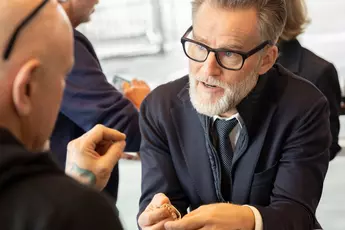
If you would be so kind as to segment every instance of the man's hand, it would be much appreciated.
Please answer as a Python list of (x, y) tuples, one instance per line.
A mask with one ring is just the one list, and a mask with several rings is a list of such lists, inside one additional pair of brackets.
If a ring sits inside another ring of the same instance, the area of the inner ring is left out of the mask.
[(114, 167), (120, 158), (126, 144), (125, 141), (126, 136), (123, 134), (113, 129), (108, 128), (102, 125), (96, 125), (94, 128), (79, 138), (72, 141), (68, 144), (67, 151), (66, 168), (65, 173), (80, 182), (94, 187), (99, 190), (102, 190), (107, 184)]
[(134, 105), (139, 111), (140, 107), (140, 106), (142, 102), (145, 98), (150, 92), (151, 91), (148, 85), (143, 81), (137, 80), (135, 79), (130, 82), (132, 83), (125, 82), (122, 87), (123, 87), (123, 93)]
[(163, 204), (171, 204), (169, 198), (164, 195), (165, 194), (160, 193), (155, 195), (151, 202), (146, 208), (144, 212), (140, 215), (138, 219), (138, 223), (141, 229), (144, 230), (165, 230), (164, 225), (167, 221), (173, 221), (174, 219), (170, 211), (166, 208), (159, 208), (165, 205)]
[(202, 206), (186, 215), (180, 220), (166, 222), (164, 226), (166, 230), (204, 230), (208, 229), (227, 230), (254, 230), (255, 224), (255, 218), (253, 213), (249, 207), (243, 206), (239, 206), (231, 204), (221, 203), (223, 204), (213, 204)]

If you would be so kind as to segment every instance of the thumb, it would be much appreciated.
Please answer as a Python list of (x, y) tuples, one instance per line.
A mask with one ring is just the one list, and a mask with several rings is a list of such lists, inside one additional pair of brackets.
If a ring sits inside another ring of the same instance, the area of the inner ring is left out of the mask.
[(166, 195), (162, 193), (159, 193), (155, 195), (152, 200), (151, 203), (153, 206), (158, 207), (162, 206), (164, 204), (171, 204), (169, 199)]
[(116, 142), (112, 144), (101, 158), (100, 157), (99, 163), (107, 168), (109, 168), (113, 169), (113, 168), (117, 163), (121, 157), (122, 154), (126, 145), (126, 142), (124, 141), (116, 141)]

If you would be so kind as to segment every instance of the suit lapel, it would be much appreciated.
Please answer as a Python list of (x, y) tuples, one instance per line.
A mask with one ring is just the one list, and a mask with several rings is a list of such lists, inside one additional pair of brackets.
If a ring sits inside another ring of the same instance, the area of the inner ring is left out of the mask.
[(284, 77), (279, 73), (281, 66), (277, 65), (266, 74), (261, 76), (255, 89), (238, 105), (238, 110), (244, 122), (244, 126), (241, 132), (239, 140), (239, 148), (236, 147), (235, 160), (233, 167), (233, 185), (232, 202), (240, 204), (247, 204), (252, 182), (258, 160), (259, 159), (269, 126), (277, 107), (277, 101), (279, 99), (285, 85)]
[[(257, 163), (260, 156), (261, 150), (264, 143), (269, 125), (276, 108), (274, 105), (267, 114), (264, 121), (259, 128), (260, 132), (256, 136), (251, 138), (251, 142), (246, 145), (245, 154), (242, 150), (242, 153), (239, 157), (234, 166), (233, 173), (233, 185), (232, 202), (239, 204), (244, 204), (248, 203), (248, 199), (252, 181)], [(242, 135), (247, 136), (246, 133)]]
[(247, 149), (248, 147), (248, 143), (249, 139), (246, 128), (243, 124), (243, 126), (236, 144), (235, 150), (234, 152), (233, 165), (236, 165), (237, 161), (241, 158)]
[(260, 112), (263, 108), (261, 107), (266, 104), (262, 103), (265, 96), (265, 89), (267, 82), (268, 75), (260, 76), (258, 82), (256, 86), (252, 91), (237, 107), (237, 109), (243, 121), (242, 128), (239, 138), (237, 142), (235, 151), (234, 156), (233, 168), (235, 168), (238, 161), (246, 152), (250, 141), (254, 136), (258, 129), (257, 124), (261, 123), (259, 119)]
[(179, 132), (177, 132), (179, 144), (183, 152), (184, 159), (187, 165), (188, 171), (192, 179), (193, 185), (201, 199), (205, 203), (212, 203), (217, 199), (214, 184), (213, 176), (211, 168), (211, 162), (207, 150), (205, 132), (197, 113), (190, 102), (187, 87), (179, 93), (183, 101), (181, 106), (171, 109), (172, 116), (174, 125)]

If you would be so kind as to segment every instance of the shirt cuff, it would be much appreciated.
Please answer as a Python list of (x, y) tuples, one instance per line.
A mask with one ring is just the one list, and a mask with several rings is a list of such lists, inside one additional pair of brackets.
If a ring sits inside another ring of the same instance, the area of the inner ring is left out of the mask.
[(254, 214), (255, 222), (255, 229), (253, 230), (263, 230), (263, 222), (262, 217), (260, 213), (255, 207), (247, 205), (243, 205), (249, 207), (253, 213)]

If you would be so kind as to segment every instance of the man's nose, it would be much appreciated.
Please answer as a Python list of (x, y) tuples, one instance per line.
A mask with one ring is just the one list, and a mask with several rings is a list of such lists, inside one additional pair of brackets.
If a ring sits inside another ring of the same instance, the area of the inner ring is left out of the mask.
[(203, 72), (205, 76), (218, 76), (221, 74), (222, 68), (218, 63), (216, 58), (215, 53), (211, 52), (210, 52), (207, 58), (203, 64)]

